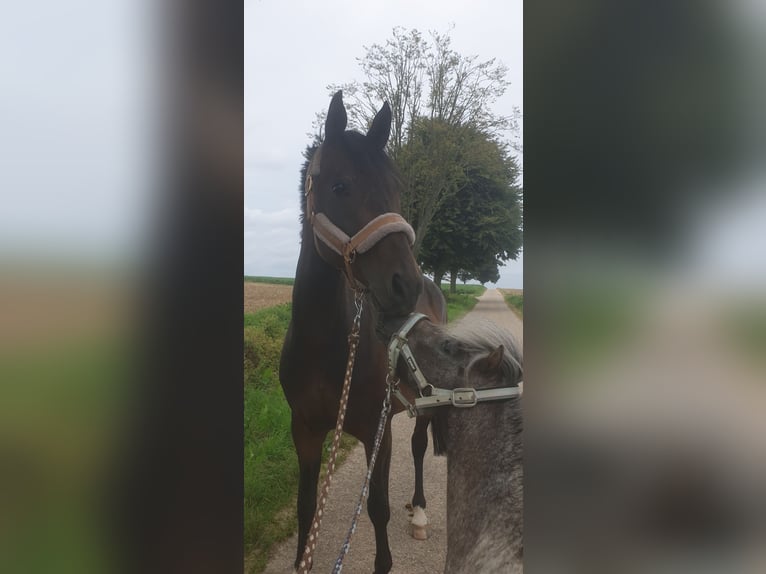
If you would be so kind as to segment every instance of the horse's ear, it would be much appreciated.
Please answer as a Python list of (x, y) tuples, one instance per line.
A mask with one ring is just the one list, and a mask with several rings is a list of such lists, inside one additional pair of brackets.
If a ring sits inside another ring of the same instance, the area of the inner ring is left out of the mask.
[(330, 104), (325, 124), (325, 137), (331, 139), (342, 134), (345, 130), (347, 125), (347, 116), (342, 97), (342, 90), (338, 90), (333, 97)]
[(367, 136), (376, 148), (382, 150), (385, 146), (389, 138), (392, 115), (391, 109), (388, 102), (384, 102), (383, 106), (377, 113), (367, 134)]
[(503, 345), (500, 345), (485, 358), (486, 362), (485, 367), (487, 372), (491, 372), (495, 373), (500, 371), (501, 369), (505, 351)]

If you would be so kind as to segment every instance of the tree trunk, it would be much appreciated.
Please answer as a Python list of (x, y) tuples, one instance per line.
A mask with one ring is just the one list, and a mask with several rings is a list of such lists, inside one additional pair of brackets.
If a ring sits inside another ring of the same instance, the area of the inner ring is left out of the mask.
[(435, 271), (434, 274), (434, 282), (441, 290), (441, 286), (443, 279), (444, 275), (444, 271)]
[(450, 274), (450, 293), (452, 294), (456, 294), (456, 287), (457, 275), (458, 275), (457, 271), (451, 271)]

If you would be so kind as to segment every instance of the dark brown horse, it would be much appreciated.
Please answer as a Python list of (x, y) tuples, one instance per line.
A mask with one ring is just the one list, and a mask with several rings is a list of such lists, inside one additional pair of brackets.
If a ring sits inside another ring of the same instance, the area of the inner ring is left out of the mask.
[[(355, 312), (353, 286), (361, 286), (366, 290), (364, 310), (344, 429), (363, 443), (369, 461), (386, 387), (387, 358), (385, 345), (376, 337), (375, 328), (381, 315), (405, 315), (417, 308), (438, 323), (446, 321), (446, 307), (440, 289), (423, 277), (411, 251), (412, 230), (399, 216), (401, 185), (392, 163), (384, 151), (390, 132), (391, 112), (387, 103), (380, 109), (366, 135), (346, 130), (347, 118), (340, 91), (332, 98), (325, 126), (325, 139), (303, 168), (301, 189), (307, 191), (302, 203), (302, 241), (293, 290), (292, 318), (283, 347), (280, 368), (280, 381), (292, 412), (292, 433), (300, 468), (298, 507), (299, 531), (296, 568), (300, 561), (317, 502), (317, 483), (320, 470), (322, 444), (328, 432), (335, 427), (348, 353), (348, 338)], [(374, 572), (381, 574), (391, 571), (392, 560), (386, 531), (390, 515), (388, 491), (391, 450), (391, 428), (388, 420), (371, 481), (367, 509), (377, 537)], [(425, 505), (422, 489), (422, 460), (427, 444), (427, 420), (418, 421), (412, 443), (419, 483), (412, 504)], [(356, 249), (346, 248), (349, 237), (355, 239), (366, 236)], [(372, 220), (389, 222), (367, 234)], [(399, 402), (393, 401), (394, 413), (403, 410)], [(330, 496), (347, 495), (331, 491)]]

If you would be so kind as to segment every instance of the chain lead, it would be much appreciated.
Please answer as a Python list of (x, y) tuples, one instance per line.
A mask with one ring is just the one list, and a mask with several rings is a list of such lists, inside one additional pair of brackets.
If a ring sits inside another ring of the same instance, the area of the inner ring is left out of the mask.
[(364, 482), (357, 503), (351, 525), (348, 532), (335, 563), (333, 570), (333, 574), (339, 574), (342, 572), (343, 562), (350, 548), (351, 540), (356, 530), (364, 501), (368, 495), (371, 477), (385, 430), (387, 421), (391, 411), (391, 390), (392, 386), (390, 380), (387, 376), (386, 394), (384, 398), (382, 411), (379, 420), (373, 448)]
[(356, 312), (349, 337), (349, 352), (336, 425), (329, 457), (327, 462), (325, 479), (319, 492), (318, 502), (307, 538), (306, 544), (297, 570), (298, 574), (308, 574), (313, 564), (313, 555), (315, 551), (325, 505), (335, 467), (335, 463), (343, 427), (347, 406), (360, 329), (364, 298), (364, 291), (356, 289), (354, 302), (356, 307)]

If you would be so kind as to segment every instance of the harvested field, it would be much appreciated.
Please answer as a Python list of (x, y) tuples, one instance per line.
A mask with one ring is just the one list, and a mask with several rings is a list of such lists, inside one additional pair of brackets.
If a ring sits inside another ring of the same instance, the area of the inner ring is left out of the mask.
[(504, 295), (523, 295), (523, 289), (522, 289), (521, 289), (499, 288), (501, 289), (497, 289)]
[(288, 285), (268, 284), (262, 283), (244, 282), (244, 313), (251, 313), (261, 309), (276, 305), (291, 302), (292, 286)]

